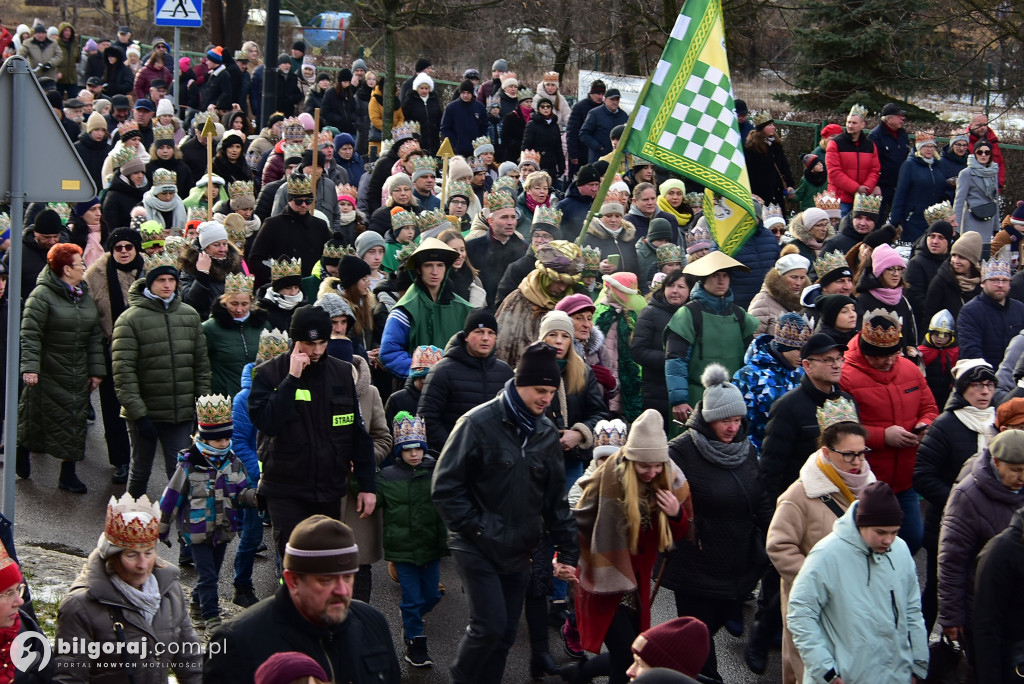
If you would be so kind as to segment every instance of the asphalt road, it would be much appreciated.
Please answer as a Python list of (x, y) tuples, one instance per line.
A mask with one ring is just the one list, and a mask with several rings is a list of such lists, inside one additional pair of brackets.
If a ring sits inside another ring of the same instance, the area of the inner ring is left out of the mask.
[[(33, 458), (31, 479), (17, 481), (15, 529), (16, 543), (38, 545), (85, 555), (93, 549), (102, 530), (107, 502), (112, 495), (119, 496), (126, 490), (124, 486), (110, 484), (111, 468), (107, 462), (101, 420), (90, 424), (85, 462), (78, 463), (78, 475), (90, 489), (86, 495), (73, 495), (58, 489), (59, 462), (50, 456)], [(468, 620), (468, 610), (453, 560), (442, 559), (441, 579), (447, 590), (441, 602), (425, 619), (429, 650), (435, 664), (432, 668), (411, 668), (403, 661), (399, 585), (389, 579), (384, 562), (374, 565), (372, 603), (388, 620), (404, 674), (403, 680), (420, 684), (448, 682), (448, 669)], [(723, 630), (716, 637), (720, 673), (728, 684), (781, 682), (781, 666), (778, 650), (772, 653), (767, 674), (759, 677), (751, 673), (743, 662), (744, 639), (734, 638)], [(516, 684), (529, 681), (529, 649), (525, 623), (521, 621), (519, 636), (508, 661), (504, 682)], [(256, 592), (262, 598), (272, 593), (276, 586), (275, 563), (270, 555), (257, 557), (254, 573)], [(652, 622), (656, 624), (676, 617), (672, 592), (661, 591), (652, 610)], [(232, 570), (236, 541), (227, 552), (220, 583), (221, 605), (229, 604), (232, 596)], [(149, 487), (150, 498), (159, 498), (166, 481), (161, 468), (156, 468)], [(556, 631), (551, 628), (549, 636), (551, 651), (557, 662), (568, 662)], [(169, 549), (162, 544), (157, 546), (161, 557), (172, 563), (177, 563), (177, 548)], [(196, 576), (192, 568), (184, 568), (180, 577), (186, 588), (195, 585)], [(745, 614), (748, 630), (752, 620), (753, 606), (748, 604)], [(270, 531), (266, 530), (266, 542), (272, 545)], [(557, 676), (546, 681), (561, 681)]]

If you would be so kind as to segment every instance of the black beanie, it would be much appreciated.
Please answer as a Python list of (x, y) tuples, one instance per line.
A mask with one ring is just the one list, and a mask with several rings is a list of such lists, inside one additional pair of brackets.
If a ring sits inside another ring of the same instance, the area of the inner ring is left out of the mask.
[(306, 44), (301, 40), (293, 43), (292, 48), (294, 50), (298, 50), (304, 53), (306, 52)]
[(432, 66), (432, 63), (426, 58), (419, 58), (415, 65), (415, 72), (418, 73), (423, 71), (427, 68)]
[(180, 281), (180, 275), (179, 271), (176, 267), (169, 265), (160, 265), (155, 268), (147, 270), (145, 276), (145, 280), (146, 288), (151, 288), (156, 278), (162, 275), (171, 275), (178, 281)]
[(823, 274), (819, 273), (818, 284), (823, 288), (830, 284), (839, 280), (844, 277), (848, 277), (852, 278), (852, 272), (848, 265), (844, 265), (838, 268), (833, 268), (832, 270), (828, 271)]
[(339, 270), (339, 277), (342, 289), (346, 289), (355, 284), (363, 278), (371, 275), (371, 270), (369, 266), (363, 259), (350, 255), (345, 255), (340, 261), (338, 266)]
[(480, 328), (488, 328), (492, 330), (496, 333), (498, 332), (498, 325), (495, 317), (490, 311), (485, 308), (476, 308), (469, 313), (466, 318), (463, 330), (463, 336), (467, 335), (474, 330)]
[(310, 305), (304, 305), (296, 309), (292, 316), (289, 332), (292, 340), (305, 342), (328, 341), (332, 331), (331, 319), (326, 310), (318, 306)]
[(353, 75), (351, 70), (347, 68), (343, 68), (339, 70), (337, 80), (339, 83), (344, 82), (351, 82)]
[(467, 92), (474, 93), (474, 85), (472, 81), (468, 79), (462, 81), (459, 88), (459, 92)]
[(112, 252), (114, 246), (120, 242), (128, 241), (135, 247), (136, 253), (141, 252), (142, 248), (141, 234), (136, 230), (126, 227), (115, 228), (110, 234), (106, 242), (106, 251)]
[(856, 305), (856, 300), (848, 296), (839, 294), (820, 295), (814, 302), (814, 308), (818, 310), (821, 322), (826, 326), (834, 327), (836, 319), (840, 312), (846, 305), (851, 304)]
[(33, 225), (33, 231), (38, 234), (43, 235), (59, 235), (63, 229), (63, 225), (57, 212), (51, 209), (47, 209), (38, 214)]
[(937, 233), (942, 235), (949, 242), (951, 242), (953, 238), (953, 227), (947, 220), (938, 220), (931, 224), (928, 230), (928, 234)]
[(558, 387), (561, 381), (559, 368), (555, 349), (543, 342), (536, 342), (527, 347), (519, 359), (515, 371), (515, 383), (517, 387), (539, 386)]
[(863, 489), (858, 501), (855, 517), (857, 527), (892, 527), (902, 525), (903, 512), (897, 499), (891, 488), (886, 482), (877, 481), (868, 485)]
[(671, 225), (668, 220), (658, 217), (651, 220), (648, 227), (648, 233), (647, 237), (648, 241), (652, 242), (656, 240), (672, 240), (672, 236)]
[(864, 244), (874, 249), (884, 243), (890, 244), (894, 241), (896, 236), (895, 229), (891, 224), (885, 224), (884, 226), (867, 234), (863, 240)]

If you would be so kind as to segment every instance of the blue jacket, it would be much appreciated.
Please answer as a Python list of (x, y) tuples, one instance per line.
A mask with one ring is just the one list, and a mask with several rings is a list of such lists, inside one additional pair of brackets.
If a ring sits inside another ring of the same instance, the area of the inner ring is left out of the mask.
[(878, 185), (883, 188), (894, 188), (897, 184), (901, 167), (907, 159), (911, 149), (908, 134), (904, 128), (897, 129), (895, 137), (884, 122), (877, 125), (868, 135), (869, 139), (874, 142), (881, 169)]
[[(346, 170), (348, 174), (348, 183), (353, 186), (358, 188), (360, 178), (365, 172), (365, 162), (355, 150), (355, 140), (351, 134), (344, 132), (336, 136), (334, 140), (334, 145), (335, 149), (334, 158), (335, 163), (340, 167)], [(344, 160), (340, 158), (338, 151), (343, 144), (349, 144), (353, 145), (353, 157), (349, 160)]]
[(998, 368), (1009, 343), (1024, 327), (1024, 304), (1008, 297), (1002, 306), (983, 292), (963, 306), (957, 318), (956, 327), (960, 350), (960, 358), (965, 359), (983, 358), (994, 368)]
[(731, 272), (731, 288), (735, 303), (744, 309), (748, 308), (753, 298), (760, 290), (768, 271), (772, 268), (779, 257), (781, 248), (776, 238), (760, 223), (754, 233), (733, 257), (750, 269), (750, 273), (737, 270)]
[(247, 473), (250, 486), (255, 487), (259, 480), (261, 470), (258, 455), (256, 450), (257, 442), (257, 429), (252, 425), (248, 410), (248, 400), (252, 383), (252, 372), (255, 364), (251, 362), (244, 366), (241, 376), (241, 390), (234, 396), (232, 404), (232, 416), (233, 426), (231, 442), (232, 450), (245, 467)]
[(889, 221), (894, 225), (903, 227), (902, 241), (913, 243), (928, 230), (928, 223), (924, 217), (924, 211), (930, 206), (943, 200), (947, 189), (945, 173), (938, 161), (929, 164), (916, 154), (908, 158), (900, 170)]
[(588, 150), (588, 161), (591, 165), (612, 151), (610, 136), (611, 131), (615, 126), (626, 123), (628, 119), (627, 113), (620, 108), (613, 113), (604, 104), (590, 111), (579, 131), (579, 140), (582, 146)]
[(562, 234), (561, 239), (575, 241), (581, 231), (583, 224), (592, 205), (593, 199), (581, 195), (574, 181), (569, 187), (563, 199), (558, 203), (557, 207), (562, 213), (562, 221), (560, 226)]
[[(961, 156), (955, 155), (949, 145), (942, 148), (939, 164), (943, 174), (947, 179), (951, 178), (956, 179), (961, 171), (967, 167), (967, 158), (969, 154)], [(944, 198), (952, 202), (955, 197), (955, 186), (947, 185)]]
[(569, 120), (566, 126), (566, 144), (568, 159), (580, 159), (580, 164), (584, 163), (588, 156), (585, 146), (579, 141), (579, 132), (590, 111), (601, 105), (594, 102), (588, 95), (581, 99), (573, 106)]
[(487, 134), (488, 120), (487, 113), (484, 105), (475, 99), (468, 103), (464, 102), (458, 97), (445, 107), (441, 120), (440, 129), (441, 139), (448, 138), (456, 155), (467, 157), (473, 156), (473, 139)]
[(802, 367), (791, 367), (772, 351), (771, 343), (775, 336), (763, 334), (758, 336), (750, 343), (744, 358), (744, 366), (734, 373), (733, 381), (742, 393), (748, 408), (747, 416), (750, 426), (750, 440), (760, 453), (763, 439), (772, 404), (785, 393), (799, 385), (804, 373)]
[(880, 555), (867, 546), (856, 525), (855, 518), (860, 502), (855, 502), (833, 526), (833, 531), (812, 548), (794, 582), (788, 601), (787, 623), (805, 669), (803, 684), (825, 682), (825, 676), (831, 669), (846, 682), (870, 682), (874, 684), (907, 684), (915, 674), (920, 681), (926, 677), (929, 663), (928, 638), (921, 610), (921, 597), (915, 563), (904, 540), (897, 537), (888, 551)]

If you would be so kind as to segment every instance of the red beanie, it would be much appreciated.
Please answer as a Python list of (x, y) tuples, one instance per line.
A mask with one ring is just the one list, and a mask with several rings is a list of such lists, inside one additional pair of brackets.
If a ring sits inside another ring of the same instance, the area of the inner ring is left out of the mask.
[(637, 637), (632, 650), (651, 668), (668, 668), (695, 678), (702, 669), (708, 656), (710, 645), (709, 633), (705, 623), (695, 618), (686, 616), (674, 619), (650, 628)]
[(22, 574), (18, 565), (11, 559), (3, 545), (0, 543), (0, 592), (5, 591), (23, 580)]
[(322, 667), (311, 657), (303, 653), (291, 651), (293, 652), (280, 652), (273, 655), (260, 666), (255, 673), (254, 680), (255, 684), (286, 684), (294, 680), (312, 676), (318, 680), (326, 682), (329, 678)]

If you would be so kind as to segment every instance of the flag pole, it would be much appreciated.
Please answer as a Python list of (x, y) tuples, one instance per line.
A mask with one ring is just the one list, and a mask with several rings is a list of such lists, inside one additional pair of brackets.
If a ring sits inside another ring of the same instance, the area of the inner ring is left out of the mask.
[(612, 183), (617, 168), (625, 153), (625, 147), (640, 106), (643, 102), (651, 85), (653, 73), (646, 80), (639, 94), (632, 112), (629, 116), (621, 137), (614, 151), (608, 170), (605, 174), (597, 193), (592, 203), (576, 241), (577, 245), (582, 246), (589, 224), (594, 216), (599, 210), (604, 198)]
[(314, 109), (314, 129), (312, 151), (312, 166), (313, 170), (312, 174), (314, 179), (312, 190), (313, 190), (313, 201), (311, 209), (311, 214), (315, 214), (316, 208), (316, 199), (319, 180), (316, 176), (320, 128), (320, 107)]

